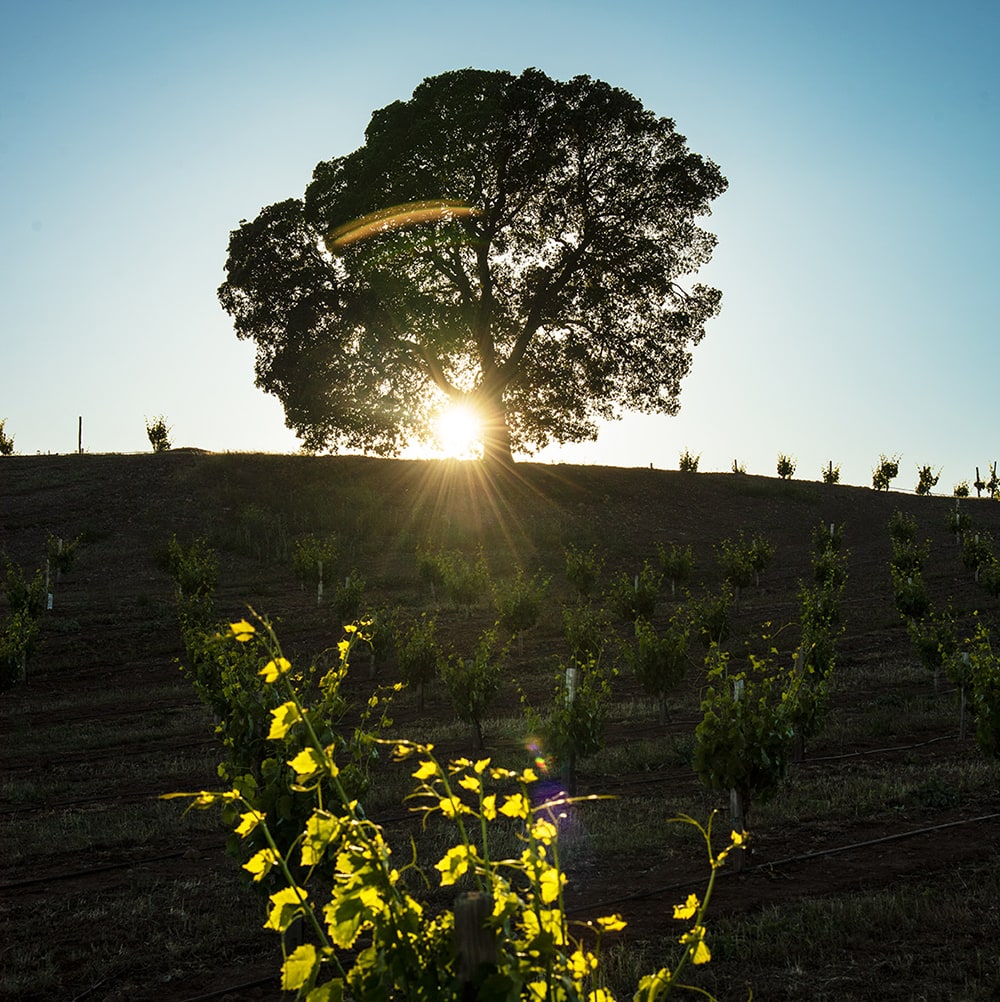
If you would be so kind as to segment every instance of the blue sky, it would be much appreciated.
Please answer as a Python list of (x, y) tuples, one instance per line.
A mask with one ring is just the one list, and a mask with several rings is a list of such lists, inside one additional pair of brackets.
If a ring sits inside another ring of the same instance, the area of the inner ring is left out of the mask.
[(715, 257), (700, 277), (723, 290), (723, 311), (697, 351), (676, 418), (629, 418), (604, 430), (598, 442), (545, 451), (544, 460), (675, 469), (684, 448), (701, 455), (701, 470), (729, 470), (735, 458), (751, 472), (773, 475), (779, 451), (797, 459), (797, 477), (816, 479), (829, 459), (841, 466), (843, 482), (868, 485), (880, 453), (902, 455), (899, 488), (913, 488), (917, 466), (943, 467), (939, 493), (1000, 457), (997, 375), (1000, 358), (1000, 2), (840, 2), (584, 2), (280, 2), (73, 2), (1, 0), (0, 69), (0, 411), (20, 453), (75, 451), (80, 414), (87, 451), (148, 451), (144, 418), (166, 414), (174, 443), (216, 450), (295, 451), (280, 405), (253, 386), (253, 346), (238, 342), (216, 299), (230, 231), (270, 203), (302, 194), (316, 162), (357, 149), (372, 110), (408, 96), (423, 78), (457, 67), (540, 69), (560, 79), (584, 72), (630, 91), (657, 113), (674, 119), (693, 150), (718, 162), (731, 184), (705, 225), (720, 237)]

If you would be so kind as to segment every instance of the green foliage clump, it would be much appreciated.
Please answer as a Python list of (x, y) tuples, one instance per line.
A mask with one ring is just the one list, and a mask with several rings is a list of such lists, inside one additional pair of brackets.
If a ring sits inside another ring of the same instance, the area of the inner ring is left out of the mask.
[(613, 615), (620, 621), (633, 621), (640, 617), (652, 618), (660, 593), (663, 575), (646, 560), (638, 574), (631, 578), (625, 571), (620, 571), (612, 581), (606, 596), (608, 606)]
[(935, 475), (930, 466), (918, 467), (918, 481), (916, 487), (916, 494), (922, 496), (928, 495), (940, 479), (940, 469)]
[(201, 648), (201, 635), (213, 629), (215, 623), (214, 592), (218, 582), (218, 557), (203, 537), (195, 538), (186, 549), (175, 536), (171, 537), (167, 549), (167, 569), (174, 582), (175, 600), (179, 622), (191, 666), (197, 678), (196, 655)]
[(741, 590), (754, 583), (759, 584), (760, 575), (770, 563), (773, 556), (773, 546), (759, 534), (748, 541), (741, 530), (737, 537), (723, 540), (716, 548), (724, 579), (730, 583), (734, 590), (734, 600), (738, 603)]
[(981, 587), (990, 595), (994, 597), (1000, 597), (1000, 559), (994, 555), (993, 559), (988, 561), (981, 566), (979, 570), (978, 581)]
[(715, 549), (724, 580), (730, 583), (733, 587), (737, 603), (741, 590), (749, 586), (754, 581), (754, 572), (750, 557), (749, 548), (742, 534), (736, 539), (724, 539)]
[(902, 543), (915, 541), (917, 532), (917, 523), (913, 516), (896, 509), (889, 518), (888, 527), (890, 538), (893, 542)]
[(941, 668), (949, 663), (954, 656), (958, 645), (954, 612), (949, 608), (943, 611), (931, 609), (921, 619), (909, 619), (907, 626), (909, 635), (919, 659), (924, 666), (933, 673), (935, 688), (937, 686)]
[(976, 581), (979, 581), (983, 568), (997, 560), (992, 535), (986, 532), (966, 533), (963, 540), (962, 551), (962, 562), (967, 569), (973, 571)]
[(42, 570), (38, 569), (30, 580), (26, 579), (24, 572), (21, 566), (3, 554), (4, 586), (7, 598), (8, 609), (12, 615), (21, 612), (36, 620), (42, 616), (46, 606), (46, 597), (45, 578)]
[(948, 514), (946, 522), (949, 530), (956, 537), (956, 541), (960, 543), (963, 541), (965, 534), (972, 528), (972, 519), (968, 512), (961, 510), (960, 503), (957, 494), (955, 506), (952, 511)]
[[(181, 669), (216, 719), (215, 732), (226, 752), (217, 772), (250, 807), (272, 819), (267, 843), (262, 829), (253, 834), (238, 832), (229, 838), (228, 851), (242, 860), (266, 848), (289, 851), (301, 835), (302, 825), (313, 809), (312, 798), (297, 786), (296, 772), (290, 763), (304, 748), (301, 731), (277, 743), (275, 721), (281, 707), (278, 690), (268, 683), (292, 667), (277, 647), (269, 626), (263, 635), (244, 619), (224, 629), (214, 617), (214, 596), (217, 568), (214, 552), (200, 539), (185, 549), (173, 538), (169, 548), (179, 619), (187, 656)], [(368, 787), (373, 748), (368, 733), (388, 726), (387, 703), (380, 693), (373, 694), (359, 714), (342, 692), (347, 669), (340, 658), (329, 671), (313, 664), (306, 673), (295, 673), (294, 684), (316, 696), (308, 715), (310, 724), (325, 746), (337, 750), (341, 760), (341, 784), (356, 797)], [(339, 654), (363, 635), (353, 624), (338, 647)], [(349, 712), (361, 719), (352, 729), (343, 723)], [(373, 723), (377, 708), (383, 708), (380, 721)], [(230, 804), (226, 817), (233, 820)]]
[(981, 621), (977, 620), (975, 632), (967, 646), (968, 660), (968, 675), (971, 686), (972, 703), (977, 722), (976, 741), (983, 753), (992, 757), (1000, 758), (1000, 652), (994, 651), (994, 640), (991, 630)]
[(5, 691), (23, 682), (26, 676), (28, 660), (36, 650), (39, 627), (38, 619), (23, 608), (12, 611), (0, 627), (0, 691)]
[(838, 589), (842, 587), (847, 579), (847, 554), (842, 548), (844, 544), (844, 525), (818, 525), (813, 531), (813, 580), (823, 588)]
[(569, 666), (560, 665), (556, 677), (552, 704), (542, 713), (525, 704), (527, 726), (538, 738), (545, 757), (553, 766), (560, 769), (571, 793), (575, 793), (577, 761), (595, 754), (603, 748), (611, 692), (609, 678), (593, 660)]
[(814, 527), (812, 534), (813, 550), (814, 554), (821, 554), (827, 551), (839, 551), (842, 547), (844, 535), (844, 526), (832, 523), (828, 525), (821, 523)]
[(651, 623), (641, 617), (635, 621), (635, 643), (625, 647), (626, 661), (645, 692), (654, 697), (657, 702), (661, 726), (666, 723), (667, 711), (667, 697), (684, 679), (688, 665), (688, 651), (690, 627), (686, 617), (676, 612), (668, 622), (664, 630), (658, 633)]
[(929, 609), (931, 605), (922, 573), (918, 570), (912, 571), (908, 573), (892, 566), (890, 570), (895, 601), (897, 609), (902, 617), (912, 620), (922, 617)]
[(518, 566), (515, 577), (495, 582), (493, 586), (493, 598), (500, 625), (521, 643), (522, 634), (536, 625), (540, 620), (546, 591), (549, 583), (547, 579), (541, 579), (536, 575), (529, 579), (525, 575), (523, 568)]
[(4, 691), (25, 681), (28, 662), (38, 648), (41, 616), (51, 604), (55, 581), (62, 573), (71, 569), (83, 537), (79, 536), (69, 543), (50, 535), (47, 541), (47, 570), (39, 568), (30, 579), (26, 578), (23, 568), (4, 553), (0, 553), (3, 588), (6, 596), (7, 616), (0, 623), (0, 691)]
[(748, 551), (749, 561), (754, 574), (755, 583), (759, 585), (760, 576), (770, 564), (774, 555), (774, 549), (772, 544), (760, 534), (755, 534), (748, 543)]
[(331, 533), (324, 536), (309, 533), (294, 540), (292, 562), (295, 576), (303, 585), (310, 584), (321, 585), (332, 576), (333, 567), (339, 551), (337, 536)]
[(375, 674), (377, 661), (390, 661), (398, 656), (396, 644), (399, 635), (400, 611), (399, 606), (379, 606), (366, 615), (365, 633), (370, 651), (371, 674)]
[(898, 475), (900, 456), (886, 457), (883, 453), (872, 473), (872, 483), (874, 489), (888, 491), (892, 480)]
[(335, 587), (330, 605), (337, 623), (343, 623), (350, 622), (358, 618), (361, 614), (366, 582), (356, 569), (352, 568), (344, 580)]
[(804, 758), (806, 742), (820, 733), (827, 716), (829, 683), (835, 664), (837, 631), (834, 626), (839, 616), (839, 593), (832, 589), (813, 586), (800, 592), (801, 639), (799, 648), (796, 653), (787, 695), (787, 711), (792, 735), (794, 755), (797, 760)]
[(834, 465), (831, 461), (828, 465), (822, 469), (822, 480), (824, 484), (834, 485), (840, 482), (841, 471), (839, 465)]
[(921, 543), (911, 539), (905, 540), (893, 540), (890, 562), (893, 569), (901, 575), (907, 576), (921, 573), (930, 551), (930, 544), (928, 539)]
[(679, 471), (684, 472), (694, 473), (698, 472), (698, 468), (700, 460), (700, 454), (694, 455), (687, 448), (680, 454), (679, 463)]
[(0, 419), (0, 456), (9, 456), (14, 454), (14, 436), (6, 434), (5, 427), (6, 419)]
[(395, 642), (398, 671), (402, 681), (416, 690), (418, 709), (422, 712), (424, 708), (424, 693), (426, 685), (435, 678), (441, 653), (436, 638), (436, 624), (434, 619), (422, 614), (418, 620), (403, 624), (398, 627)]
[(672, 597), (676, 597), (676, 586), (689, 580), (695, 566), (691, 546), (682, 547), (677, 544), (672, 544), (668, 550), (661, 542), (657, 542), (657, 550), (659, 566), (662, 576), (670, 582)]
[(167, 451), (171, 448), (171, 442), (169, 436), (171, 430), (167, 425), (165, 419), (161, 414), (151, 419), (146, 419), (146, 433), (155, 454)]
[(60, 574), (70, 571), (75, 563), (79, 548), (84, 537), (80, 535), (68, 543), (60, 537), (49, 535), (47, 543), (47, 558), (51, 569)]
[(775, 793), (786, 775), (793, 729), (789, 703), (785, 696), (787, 679), (766, 660), (750, 654), (745, 669), (733, 671), (728, 653), (713, 645), (707, 659), (707, 685), (701, 703), (702, 718), (696, 728), (693, 766), (701, 781), (711, 789), (736, 791), (742, 801), (744, 820), (749, 817), (754, 802), (767, 799)]
[(929, 552), (929, 541), (918, 542), (916, 538), (917, 527), (915, 519), (897, 510), (890, 517), (889, 523), (892, 551), (890, 563), (890, 573), (896, 607), (902, 617), (910, 621), (918, 620), (927, 613), (931, 605), (922, 573), (923, 566)]
[(784, 454), (779, 454), (777, 461), (776, 468), (779, 478), (784, 479), (791, 479), (796, 469), (796, 461), (791, 457)]
[(506, 647), (498, 650), (496, 630), (487, 630), (482, 634), (472, 657), (466, 659), (453, 652), (447, 657), (439, 660), (438, 672), (449, 694), (457, 716), (463, 722), (471, 726), (476, 749), (481, 751), (484, 746), (483, 724), (490, 707), (500, 691), (507, 654)]
[(610, 627), (610, 620), (607, 612), (602, 608), (598, 608), (588, 605), (577, 605), (563, 607), (563, 623), (569, 651), (569, 659), (571, 663), (599, 663), (607, 645)]
[[(269, 741), (275, 743), (272, 760), (285, 759), (296, 795), (312, 807), (299, 816), (297, 838), (279, 835), (281, 803), (266, 810), (238, 784), (221, 793), (166, 794), (187, 799), (198, 810), (220, 805), (243, 849), (244, 869), (256, 885), (268, 891), (267, 929), (281, 936), (281, 989), (309, 1002), (334, 1002), (345, 998), (445, 1002), (469, 999), (559, 999), (568, 1002), (610, 1002), (600, 966), (601, 936), (626, 927), (618, 914), (587, 921), (582, 938), (574, 938), (564, 907), (565, 876), (559, 865), (559, 817), (574, 800), (563, 793), (547, 800), (533, 796), (534, 771), (496, 768), (489, 758), (439, 763), (431, 745), (369, 736), (369, 744), (389, 746), (396, 762), (408, 762), (416, 786), (408, 798), (428, 825), (456, 833), (432, 868), (424, 868), (415, 844), (411, 860), (399, 867), (381, 827), (366, 816), (346, 779), (341, 744), (328, 743), (322, 717), (308, 701), (302, 684), (268, 626), (260, 641), (267, 663), (259, 674), (274, 691)], [(677, 939), (683, 952), (676, 962), (640, 979), (637, 996), (652, 1002), (678, 988), (711, 995), (679, 981), (684, 968), (710, 961), (704, 922), (716, 874), (731, 850), (744, 842), (735, 832), (724, 849), (715, 852), (711, 830), (684, 816), (674, 819), (695, 826), (706, 845), (711, 872), (701, 901), (695, 893), (674, 908), (674, 918), (692, 925)], [(428, 907), (414, 896), (410, 887), (432, 887), (431, 877), (440, 891), (458, 893), (454, 908)], [(495, 828), (514, 824), (524, 848), (519, 854), (499, 853), (494, 849)], [(254, 642), (255, 627), (243, 620), (230, 626), (229, 641)], [(347, 670), (351, 640), (341, 642), (338, 678)]]
[(731, 627), (731, 620), (734, 604), (733, 586), (728, 580), (724, 580), (718, 594), (708, 594), (690, 604), (691, 618), (694, 629), (705, 647), (710, 648), (713, 644), (720, 645), (728, 639)]
[(484, 596), (490, 592), (491, 578), (484, 554), (481, 549), (474, 563), (460, 552), (442, 555), (443, 577), (444, 588), (456, 609), (464, 609), (467, 616), (471, 616), (472, 608), (479, 605)]
[(566, 565), (566, 577), (581, 598), (588, 599), (592, 596), (604, 567), (604, 557), (598, 553), (597, 547), (592, 545), (588, 550), (584, 551), (571, 544), (564, 550)]
[(430, 590), (432, 601), (436, 600), (437, 589), (443, 587), (446, 577), (447, 560), (442, 553), (427, 546), (417, 546), (416, 553), (417, 566), (419, 578), (427, 584)]

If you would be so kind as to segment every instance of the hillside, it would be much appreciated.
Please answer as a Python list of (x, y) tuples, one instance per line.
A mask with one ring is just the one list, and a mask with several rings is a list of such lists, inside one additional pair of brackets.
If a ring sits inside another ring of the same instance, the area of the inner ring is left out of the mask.
[[(218, 820), (155, 800), (162, 791), (213, 788), (219, 752), (210, 720), (176, 665), (182, 649), (164, 557), (169, 539), (206, 538), (220, 556), (217, 608), (227, 620), (244, 616), (248, 605), (274, 619), (287, 651), (306, 659), (334, 645), (342, 634), (329, 606), (295, 578), (291, 558), (296, 537), (336, 533), (339, 555), (328, 582), (356, 570), (366, 580), (364, 607), (433, 613), (444, 641), (465, 652), (496, 615), (486, 599), (468, 614), (431, 595), (417, 573), (416, 548), (427, 544), (475, 556), (481, 547), (494, 580), (518, 567), (551, 579), (544, 619), (513, 652), (509, 682), (484, 730), (491, 754), (517, 758), (530, 737), (519, 723), (521, 690), (537, 705), (548, 697), (563, 644), (561, 606), (573, 599), (565, 574), (565, 547), (596, 547), (606, 557), (602, 582), (656, 560), (657, 544), (691, 546), (696, 570), (687, 586), (696, 596), (721, 585), (715, 546), (740, 532), (763, 535), (775, 551), (759, 585), (744, 591), (728, 647), (737, 655), (745, 643), (796, 621), (798, 583), (809, 578), (812, 533), (819, 526), (842, 525), (850, 559), (830, 722), (789, 777), (788, 791), (755, 816), (752, 867), (720, 883), (712, 925), (772, 916), (786, 932), (805, 921), (779, 909), (905, 886), (950, 903), (940, 926), (921, 918), (924, 942), (891, 942), (905, 921), (884, 920), (885, 942), (826, 955), (816, 943), (753, 968), (738, 960), (739, 927), (731, 924), (702, 982), (725, 999), (744, 998), (747, 981), (758, 998), (915, 998), (920, 984), (927, 998), (991, 999), (1000, 987), (1000, 917), (979, 911), (973, 887), (1000, 890), (1000, 769), (958, 736), (957, 695), (920, 665), (892, 600), (888, 519), (897, 509), (912, 516), (931, 549), (924, 576), (935, 608), (952, 604), (964, 628), (975, 611), (996, 622), (1000, 603), (975, 583), (945, 522), (955, 500), (743, 475), (521, 464), (512, 478), (485, 484), (477, 464), (179, 452), (158, 455), (17, 457), (0, 459), (0, 549), (30, 574), (43, 561), (48, 537), (81, 538), (76, 564), (60, 581), (25, 683), (0, 695), (4, 782), (0, 818), (5, 855), (0, 880), (5, 997), (13, 999), (273, 998), (278, 941), (259, 930), (258, 902), (241, 887)], [(629, 919), (626, 949), (677, 934), (665, 917), (683, 885), (704, 875), (696, 843), (664, 834), (665, 821), (679, 811), (705, 816), (728, 800), (702, 788), (688, 765), (704, 670), (695, 663), (663, 729), (652, 705), (623, 668), (613, 681), (606, 751), (580, 765), (581, 792), (618, 795), (604, 816), (582, 811), (568, 835), (570, 904), (582, 916), (609, 905)], [(430, 686), (422, 714), (410, 692), (396, 700), (396, 734), (436, 741), (450, 755), (472, 751), (440, 684)], [(962, 503), (977, 530), (1000, 540), (1000, 504), (975, 498)], [(392, 660), (376, 657), (377, 681), (365, 660), (349, 682), (358, 697), (394, 677)], [(876, 995), (865, 994), (882, 963), (888, 978)], [(667, 588), (654, 617), (661, 622), (674, 606)], [(963, 991), (939, 983), (951, 971)]]

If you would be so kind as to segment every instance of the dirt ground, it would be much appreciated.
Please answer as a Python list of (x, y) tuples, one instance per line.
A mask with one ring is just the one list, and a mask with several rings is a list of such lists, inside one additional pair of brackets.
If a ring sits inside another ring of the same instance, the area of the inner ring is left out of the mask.
[[(182, 652), (161, 552), (169, 535), (222, 534), (246, 504), (342, 503), (337, 484), (352, 483), (366, 501), (350, 514), (357, 534), (355, 554), (382, 601), (399, 601), (417, 588), (408, 518), (420, 506), (456, 526), (485, 526), (531, 569), (535, 559), (553, 559), (537, 539), (598, 541), (608, 551), (608, 569), (637, 569), (659, 541), (692, 546), (698, 569), (714, 567), (713, 545), (739, 531), (763, 534), (775, 547), (773, 565), (740, 606), (744, 626), (792, 619), (798, 582), (808, 576), (811, 532), (817, 524), (843, 524), (850, 556), (838, 666), (871, 676), (865, 691), (836, 691), (835, 709), (844, 713), (879, 689), (881, 667), (915, 656), (891, 601), (887, 521), (895, 508), (913, 515), (932, 548), (925, 575), (934, 603), (996, 616), (999, 604), (974, 583), (945, 524), (953, 499), (746, 476), (524, 464), (517, 483), (489, 496), (481, 492), (473, 475), (450, 466), (360, 459), (210, 455), (192, 451), (153, 456), (16, 457), (0, 460), (0, 547), (27, 569), (38, 565), (49, 535), (84, 538), (76, 566), (58, 583), (53, 611), (25, 685), (0, 695), (4, 784), (0, 822), (22, 821), (31, 812), (69, 815), (151, 799), (170, 789), (214, 787), (213, 775), (146, 771), (75, 803), (72, 788), (53, 802), (31, 798), (30, 786), (58, 769), (79, 769), (81, 788), (128, 755), (162, 762), (186, 749), (213, 747), (204, 716), (174, 663)], [(999, 851), (1000, 791), (988, 802), (946, 798), (891, 815), (843, 817), (835, 826), (791, 825), (756, 833), (748, 869), (720, 878), (711, 916), (758, 911), (767, 905), (946, 872)], [(34, 853), (30, 869), (0, 861), (0, 899), (8, 940), (1, 948), (5, 967), (20, 963), (16, 937), (54, 900), (132, 886), (148, 873), (163, 881), (200, 880), (233, 863), (221, 853), (225, 832), (198, 829), (170, 841), (145, 840)], [(672, 857), (585, 858), (570, 875), (568, 906), (575, 917), (621, 911), (634, 941), (661, 936), (672, 905), (705, 882), (704, 859), (693, 853), (686, 867)], [(276, 942), (262, 935), (241, 954), (162, 979), (152, 941), (133, 980), (75, 981), (72, 968), (61, 972), (61, 989), (42, 997), (65, 999), (154, 998), (164, 1000), (275, 998)], [(285, 569), (224, 549), (218, 606), (238, 618), (248, 602), (281, 617), (283, 640), (297, 646), (335, 642), (329, 617)], [(901, 717), (899, 729), (847, 747), (819, 738), (799, 769), (853, 770), (870, 753), (918, 762), (976, 753), (971, 742)], [(581, 766), (581, 793), (637, 794), (669, 804), (700, 788), (690, 769), (672, 767), (632, 774), (601, 775)], [(32, 728), (57, 724), (69, 731), (81, 724), (97, 725), (104, 737), (52, 760), (21, 747)], [(115, 739), (124, 722), (139, 714), (191, 717), (191, 726), (135, 747)], [(89, 923), (62, 921), (50, 931), (61, 952), (77, 957), (86, 943), (99, 951), (115, 949)], [(963, 504), (978, 528), (1000, 538), (1000, 504), (973, 498)], [(655, 736), (655, 721), (611, 720), (608, 744)], [(557, 640), (542, 629), (528, 639), (526, 657), (541, 663)], [(457, 637), (479, 626), (443, 609), (441, 622)], [(401, 733), (426, 719), (403, 707), (395, 716)], [(429, 712), (447, 716), (445, 697), (430, 695)], [(671, 721), (671, 729), (694, 730), (691, 714)], [(933, 686), (929, 675), (908, 685), (923, 693)], [(122, 694), (119, 700), (93, 701), (96, 691)], [(506, 711), (518, 712), (513, 691)]]

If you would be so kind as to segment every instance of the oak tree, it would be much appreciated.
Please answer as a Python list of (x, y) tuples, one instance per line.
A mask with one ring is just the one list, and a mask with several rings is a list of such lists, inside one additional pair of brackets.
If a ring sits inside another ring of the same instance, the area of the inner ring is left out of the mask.
[(530, 452), (547, 444), (595, 438), (599, 421), (618, 418), (624, 410), (672, 414), (678, 410), (680, 387), (707, 322), (720, 308), (721, 292), (692, 280), (714, 250), (715, 238), (696, 223), (728, 185), (715, 163), (691, 152), (670, 119), (658, 117), (625, 91), (583, 75), (561, 83), (532, 68), (520, 74), (465, 69), (426, 79), (410, 98), (374, 112), (361, 148), (317, 165), (304, 197), (272, 204), (232, 233), (220, 302), (234, 319), (237, 336), (256, 343), (256, 384), (281, 399), (288, 424), (311, 450), (354, 448), (387, 455), (430, 434), (434, 415), (450, 404), (467, 403), (481, 416), (485, 457), (510, 460), (511, 450)]

